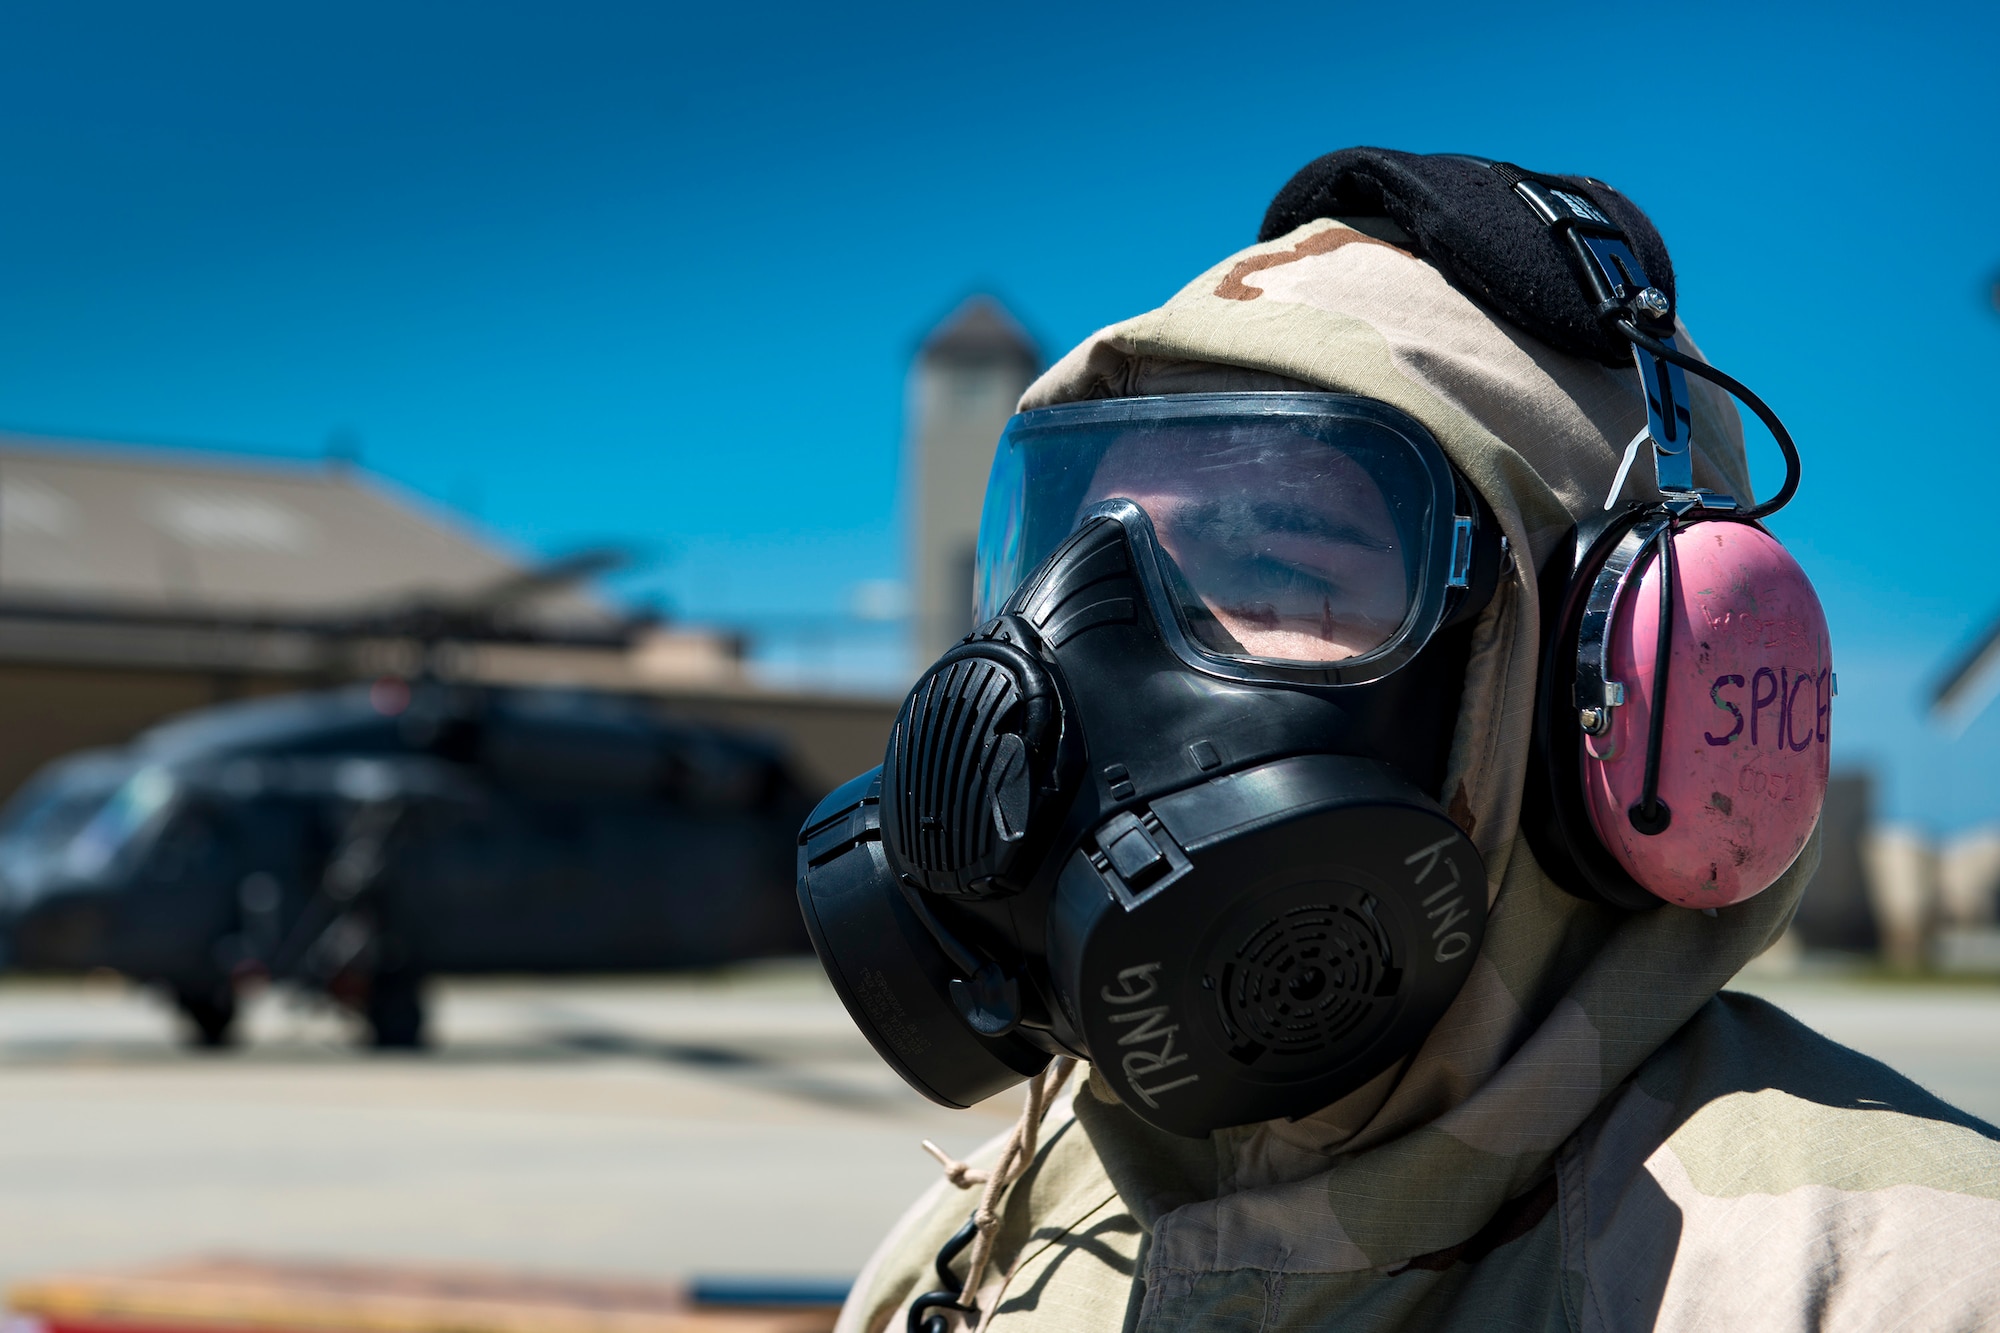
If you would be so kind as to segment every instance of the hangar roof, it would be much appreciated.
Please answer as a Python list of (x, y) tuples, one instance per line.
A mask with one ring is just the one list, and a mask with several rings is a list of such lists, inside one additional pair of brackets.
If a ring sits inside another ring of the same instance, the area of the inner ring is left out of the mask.
[[(226, 619), (253, 617), (293, 618), (366, 612), (415, 601), (463, 601), (523, 574), (524, 560), (454, 518), (351, 465), (325, 465), (131, 447), (0, 433), (0, 601), (118, 612), (195, 614)], [(582, 594), (561, 591), (538, 599), (534, 618), (572, 625), (610, 623), (610, 612)]]

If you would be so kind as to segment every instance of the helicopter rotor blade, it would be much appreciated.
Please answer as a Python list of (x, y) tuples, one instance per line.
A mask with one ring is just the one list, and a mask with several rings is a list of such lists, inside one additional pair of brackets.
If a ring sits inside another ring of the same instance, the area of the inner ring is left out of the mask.
[(1932, 689), (1929, 701), (1929, 711), (1933, 719), (1957, 718), (1961, 728), (1982, 710), (2000, 687), (2000, 620), (1996, 620), (1947, 670)]

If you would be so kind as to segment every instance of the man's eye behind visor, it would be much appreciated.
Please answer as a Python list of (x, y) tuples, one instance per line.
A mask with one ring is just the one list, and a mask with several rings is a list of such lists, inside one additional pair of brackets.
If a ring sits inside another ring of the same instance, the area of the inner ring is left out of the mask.
[[(1358, 679), (1384, 674), (1420, 647), (1440, 621), (1454, 558), (1454, 485), (1443, 453), (1417, 422), (1381, 403), (1334, 393), (1184, 394), (1070, 404), (1016, 415), (999, 442), (982, 513), (975, 572), (976, 621), (984, 623), (1088, 513), (1109, 501), (1127, 500), (1145, 513), (1157, 551), (1158, 619), (1175, 624), (1210, 667), (1237, 664), (1328, 670)], [(1374, 660), (1380, 670), (1353, 671)]]

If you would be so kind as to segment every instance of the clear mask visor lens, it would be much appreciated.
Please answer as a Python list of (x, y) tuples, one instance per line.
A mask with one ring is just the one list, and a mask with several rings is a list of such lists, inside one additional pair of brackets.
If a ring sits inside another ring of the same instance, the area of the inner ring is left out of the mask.
[(1165, 560), (1164, 580), (1189, 635), (1208, 653), (1254, 662), (1324, 664), (1362, 659), (1398, 639), (1416, 608), (1437, 523), (1434, 472), (1403, 435), (1365, 416), (1259, 411), (1119, 421), (1063, 421), (1060, 409), (1017, 416), (1000, 442), (986, 498), (975, 568), (976, 617), (987, 620), (1092, 506), (1111, 499), (1127, 499), (1146, 512)]

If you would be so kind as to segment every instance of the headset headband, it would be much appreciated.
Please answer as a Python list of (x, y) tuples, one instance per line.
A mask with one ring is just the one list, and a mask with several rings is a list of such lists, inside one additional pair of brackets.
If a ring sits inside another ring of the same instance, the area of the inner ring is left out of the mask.
[(1770, 500), (1740, 514), (1760, 519), (1787, 504), (1799, 483), (1799, 460), (1790, 436), (1772, 411), (1746, 386), (1679, 350), (1674, 335), (1674, 276), (1665, 244), (1645, 214), (1611, 186), (1592, 178), (1544, 175), (1465, 154), (1425, 155), (1355, 147), (1330, 153), (1307, 165), (1282, 188), (1265, 216), (1259, 238), (1267, 242), (1317, 218), (1385, 216), (1403, 228), (1448, 280), (1504, 318), (1560, 350), (1615, 366), (1632, 361), (1647, 409), (1647, 426), (1629, 443), (1605, 508), (1612, 508), (1643, 441), (1652, 440), (1659, 504), (1681, 517), (1695, 510), (1735, 512), (1736, 500), (1694, 487), (1687, 372), (1712, 380), (1752, 408), (1771, 430), (1787, 460), (1787, 480)]

